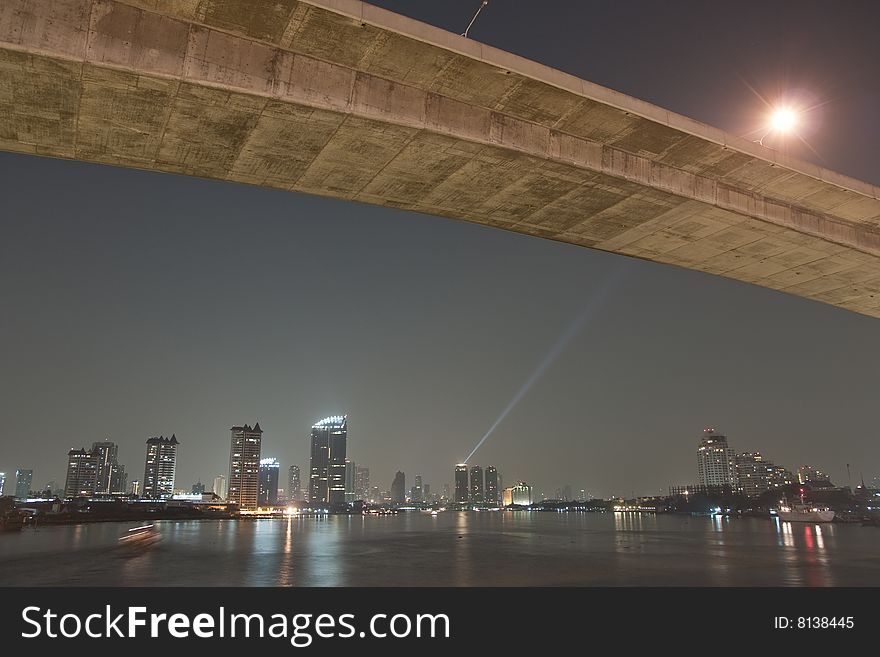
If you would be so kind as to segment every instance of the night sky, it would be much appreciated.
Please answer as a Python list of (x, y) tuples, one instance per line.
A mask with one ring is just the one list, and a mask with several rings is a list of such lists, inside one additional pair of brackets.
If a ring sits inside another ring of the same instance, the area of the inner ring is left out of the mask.
[[(880, 443), (875, 429), (880, 358), (878, 320), (742, 283), (446, 219), (254, 187), (0, 152), (0, 296), (2, 300), (0, 380), (0, 472), (33, 467), (35, 488), (53, 479), (63, 485), (68, 448), (115, 440), (130, 477), (142, 479), (146, 437), (175, 432), (180, 442), (177, 487), (228, 472), (229, 426), (259, 421), (264, 430), (263, 454), (307, 468), (309, 426), (326, 415), (349, 414), (349, 457), (371, 469), (371, 483), (387, 490), (397, 469), (405, 471), (408, 487), (417, 473), (437, 492), (554, 347), (559, 352), (470, 462), (498, 466), (506, 486), (521, 478), (550, 495), (565, 484), (598, 495), (648, 493), (697, 480), (695, 451), (703, 426), (721, 429), (737, 451), (757, 451), (792, 470), (804, 462), (826, 470), (837, 484), (847, 485), (846, 463), (852, 464), (852, 483), (880, 474)], [(491, 1), (469, 36), (741, 135), (760, 138), (766, 100), (788, 99), (810, 105), (799, 139), (780, 144), (792, 154), (873, 184), (880, 184), (879, 2), (860, 2), (550, 1)], [(460, 34), (479, 0), (400, 1), (375, 3)]]

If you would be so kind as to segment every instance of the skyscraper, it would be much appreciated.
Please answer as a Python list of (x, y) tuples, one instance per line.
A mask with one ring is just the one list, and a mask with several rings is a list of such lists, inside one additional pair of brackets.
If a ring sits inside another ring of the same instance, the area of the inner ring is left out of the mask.
[(96, 491), (99, 466), (98, 456), (94, 452), (81, 448), (69, 450), (64, 496), (70, 498), (81, 496), (93, 496)]
[(143, 483), (143, 496), (149, 499), (168, 498), (173, 496), (177, 450), (179, 443), (174, 433), (169, 439), (162, 436), (149, 438), (146, 442), (147, 448), (145, 463), (145, 471)]
[(496, 506), (499, 501), (499, 491), (498, 474), (497, 469), (493, 466), (488, 466), (485, 471), (485, 503), (491, 506)]
[(94, 442), (91, 450), (95, 463), (96, 470), (95, 477), (94, 494), (108, 494), (112, 492), (113, 484), (118, 483), (114, 480), (118, 473), (118, 448), (116, 444), (110, 441), (104, 441), (100, 442)]
[(240, 510), (253, 510), (257, 508), (259, 499), (259, 487), (262, 432), (258, 421), (252, 429), (248, 424), (231, 427), (230, 470), (227, 492), (227, 500), (238, 504)]
[(16, 469), (16, 479), (15, 498), (24, 499), (30, 497), (33, 475), (33, 469)]
[(312, 506), (319, 506), (323, 504), (331, 506), (342, 505), (345, 501), (345, 467), (347, 436), (347, 415), (327, 417), (313, 425), (311, 435), (311, 455), (309, 501)]
[(700, 485), (716, 487), (729, 487), (736, 490), (737, 486), (733, 450), (729, 447), (726, 437), (717, 433), (713, 428), (705, 428), (702, 439), (698, 448), (698, 473)]
[(221, 499), (225, 499), (227, 495), (227, 485), (226, 476), (220, 474), (215, 477), (213, 481), (212, 492), (217, 495)]
[(422, 502), (424, 499), (422, 479), (422, 475), (415, 475), (414, 485), (411, 494), (411, 498), (413, 502)]
[(368, 467), (356, 466), (355, 473), (355, 481), (356, 499), (361, 500), (368, 500), (370, 495), (370, 471)]
[(302, 501), (302, 492), (300, 476), (300, 469), (298, 465), (290, 465), (288, 473), (288, 500), (291, 502), (298, 501)]
[(6, 473), (4, 472), (0, 472), (0, 496), (4, 495), (6, 477)]
[(259, 471), (259, 483), (258, 506), (261, 507), (274, 506), (278, 504), (278, 488), (280, 469), (280, 465), (277, 458), (266, 458), (260, 460)]
[(484, 489), (483, 470), (481, 466), (476, 465), (471, 467), (470, 472), (470, 500), (471, 504), (482, 504), (484, 501)]
[(455, 466), (454, 485), (454, 503), (460, 505), (467, 505), (470, 498), (469, 491), (468, 468), (466, 464), (459, 464)]
[(405, 474), (401, 471), (397, 471), (391, 486), (391, 499), (392, 503), (401, 504), (406, 501), (406, 497)]
[(346, 458), (345, 463), (345, 502), (353, 502), (356, 500), (355, 481), (356, 464), (352, 461)]

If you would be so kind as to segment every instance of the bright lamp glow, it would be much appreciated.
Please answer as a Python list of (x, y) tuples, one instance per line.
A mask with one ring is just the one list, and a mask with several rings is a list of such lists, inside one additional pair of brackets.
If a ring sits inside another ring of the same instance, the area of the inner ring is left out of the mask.
[(777, 108), (772, 114), (770, 118), (770, 127), (775, 131), (781, 133), (791, 132), (795, 127), (797, 122), (797, 118), (795, 114), (791, 109), (785, 108)]

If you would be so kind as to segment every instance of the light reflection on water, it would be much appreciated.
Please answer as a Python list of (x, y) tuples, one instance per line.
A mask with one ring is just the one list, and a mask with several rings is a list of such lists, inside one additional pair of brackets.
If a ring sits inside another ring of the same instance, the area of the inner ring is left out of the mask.
[(314, 518), (298, 516), (268, 520), (156, 522), (164, 541), (141, 552), (122, 551), (115, 543), (133, 523), (108, 523), (55, 527), (0, 534), (0, 585), (122, 585), (371, 586), (628, 585), (679, 586), (880, 585), (879, 534), (875, 528), (846, 525), (790, 523), (771, 520), (628, 513), (591, 514), (446, 512), (435, 516), (419, 513), (375, 517), (337, 516)]

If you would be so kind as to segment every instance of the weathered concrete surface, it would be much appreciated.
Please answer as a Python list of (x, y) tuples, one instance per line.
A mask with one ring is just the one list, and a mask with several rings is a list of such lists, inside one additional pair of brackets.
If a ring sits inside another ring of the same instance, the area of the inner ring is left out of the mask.
[(806, 297), (873, 316), (880, 316), (880, 189), (783, 155), (684, 117), (493, 48), (353, 0), (0, 0), (0, 149), (236, 181), (410, 209), (713, 273)]

